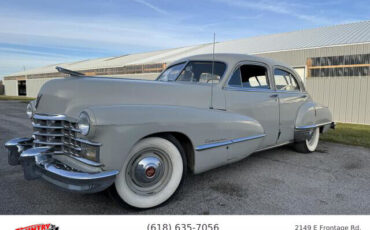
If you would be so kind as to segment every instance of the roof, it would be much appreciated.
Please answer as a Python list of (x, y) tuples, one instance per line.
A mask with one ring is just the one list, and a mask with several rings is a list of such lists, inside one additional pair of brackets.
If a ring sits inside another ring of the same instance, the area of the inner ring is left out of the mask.
[[(228, 53), (251, 54), (256, 54), (292, 50), (315, 48), (354, 44), (370, 43), (370, 20), (359, 22), (318, 28), (284, 33), (260, 36), (234, 40), (216, 43), (216, 53)], [(182, 58), (189, 56), (201, 54), (212, 53), (212, 44), (203, 44), (186, 47), (178, 48), (126, 55), (117, 57), (111, 57), (87, 60), (71, 63), (57, 64), (59, 66), (73, 70), (80, 70), (121, 67), (128, 65), (160, 63), (169, 63)], [(51, 65), (43, 67), (19, 72), (7, 76), (14, 76), (47, 73), (54, 73), (56, 65)]]
[[(216, 53), (214, 56), (214, 60), (224, 62), (229, 65), (233, 66), (238, 63), (243, 61), (262, 62), (271, 65), (279, 65), (286, 66), (286, 64), (277, 61), (269, 58), (260, 57), (258, 56), (241, 54), (231, 53)], [(213, 59), (213, 54), (201, 54), (199, 55), (195, 55), (183, 58), (176, 61), (171, 64), (173, 64), (180, 63), (186, 61), (203, 61), (208, 60), (208, 61)]]

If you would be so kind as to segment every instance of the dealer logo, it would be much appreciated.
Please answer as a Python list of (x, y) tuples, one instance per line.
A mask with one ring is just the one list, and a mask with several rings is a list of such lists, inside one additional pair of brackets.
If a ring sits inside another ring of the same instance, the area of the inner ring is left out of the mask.
[(59, 230), (59, 227), (56, 226), (51, 224), (36, 224), (38, 225), (34, 225), (25, 227), (18, 228), (15, 230)]

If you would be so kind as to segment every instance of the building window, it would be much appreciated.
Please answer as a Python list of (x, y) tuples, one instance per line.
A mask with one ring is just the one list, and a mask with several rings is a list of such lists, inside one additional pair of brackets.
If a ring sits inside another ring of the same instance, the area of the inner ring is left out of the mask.
[(370, 54), (359, 54), (357, 55), (336, 56), (324, 57), (315, 57), (307, 59), (308, 75), (310, 77), (330, 77), (353, 76), (370, 76)]

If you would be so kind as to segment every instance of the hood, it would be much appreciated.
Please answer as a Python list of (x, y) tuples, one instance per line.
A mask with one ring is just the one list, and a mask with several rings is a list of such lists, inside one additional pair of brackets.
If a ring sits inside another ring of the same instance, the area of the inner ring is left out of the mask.
[(44, 84), (39, 93), (36, 113), (45, 114), (63, 114), (68, 116), (77, 118), (82, 110), (91, 106), (103, 106), (125, 104), (149, 104), (187, 106), (201, 108), (208, 108), (210, 104), (210, 85), (202, 85), (182, 83), (150, 81), (100, 77), (69, 77), (67, 78), (51, 80)]

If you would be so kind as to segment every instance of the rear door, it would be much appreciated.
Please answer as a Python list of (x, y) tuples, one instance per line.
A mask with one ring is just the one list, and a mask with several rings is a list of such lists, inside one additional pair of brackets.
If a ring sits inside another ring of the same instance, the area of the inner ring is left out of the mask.
[[(279, 129), (279, 107), (277, 93), (272, 89), (270, 70), (267, 64), (256, 62), (243, 62), (236, 67), (232, 75), (229, 79), (224, 89), (226, 100), (226, 106), (228, 111), (230, 111), (248, 116), (257, 120), (263, 127), (266, 135), (262, 143), (259, 148), (263, 148), (268, 146), (275, 145), (277, 140)], [(243, 155), (243, 153), (236, 153), (231, 151), (231, 155)], [(236, 158), (240, 156), (232, 156)]]
[(275, 66), (274, 71), (274, 81), (280, 104), (280, 134), (278, 140), (278, 144), (293, 141), (294, 137), (295, 123), (298, 111), (301, 106), (308, 98), (308, 96), (304, 89), (303, 83), (300, 81), (299, 77), (294, 74), (287, 68), (280, 66)]

